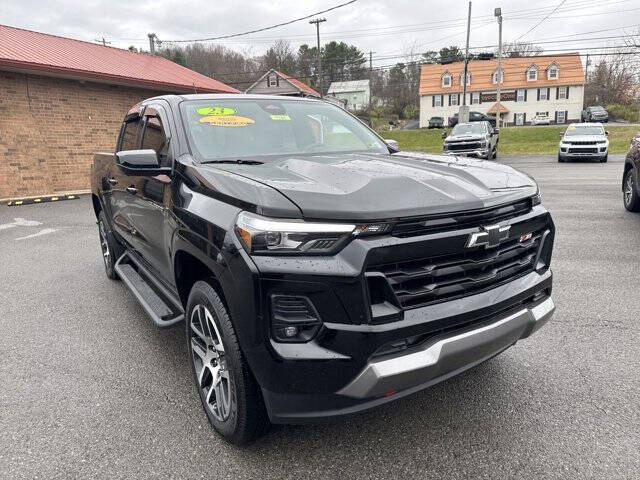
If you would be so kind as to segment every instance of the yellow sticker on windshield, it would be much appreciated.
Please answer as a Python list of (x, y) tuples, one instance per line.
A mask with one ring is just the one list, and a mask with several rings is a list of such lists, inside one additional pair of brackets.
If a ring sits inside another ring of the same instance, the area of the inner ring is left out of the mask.
[(567, 128), (567, 130), (572, 130), (577, 128), (573, 125), (569, 125)]
[(273, 114), (269, 116), (272, 120), (279, 121), (287, 121), (291, 120), (289, 116), (286, 114)]
[(205, 123), (216, 126), (227, 127), (241, 127), (253, 124), (256, 122), (252, 119), (246, 117), (235, 115), (208, 115), (210, 116), (205, 116), (199, 119), (199, 123)]
[(212, 106), (207, 107), (201, 107), (196, 110), (197, 113), (201, 115), (234, 115), (236, 112), (236, 110), (230, 107)]

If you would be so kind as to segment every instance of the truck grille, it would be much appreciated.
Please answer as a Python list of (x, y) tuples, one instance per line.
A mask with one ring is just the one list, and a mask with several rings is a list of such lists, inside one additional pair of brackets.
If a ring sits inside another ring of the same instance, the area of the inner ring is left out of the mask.
[(452, 151), (469, 150), (473, 150), (481, 148), (480, 146), (480, 142), (461, 142), (459, 143), (446, 143), (447, 150)]
[(544, 229), (533, 233), (532, 238), (521, 242), (519, 237), (507, 241), (494, 248), (481, 248), (454, 254), (369, 266), (367, 270), (382, 273), (386, 278), (402, 308), (414, 308), (428, 304), (445, 301), (483, 291), (509, 281), (533, 270)]
[(472, 227), (479, 225), (493, 224), (523, 215), (531, 211), (532, 207), (531, 200), (528, 199), (506, 205), (480, 210), (420, 218), (416, 218), (409, 220), (399, 222), (393, 227), (392, 235), (398, 237), (407, 237), (421, 235), (443, 231)]
[(569, 141), (568, 143), (571, 145), (594, 145), (598, 142), (594, 141)]
[(581, 153), (596, 153), (598, 152), (597, 148), (578, 148), (580, 149), (569, 148), (568, 153), (580, 154)]

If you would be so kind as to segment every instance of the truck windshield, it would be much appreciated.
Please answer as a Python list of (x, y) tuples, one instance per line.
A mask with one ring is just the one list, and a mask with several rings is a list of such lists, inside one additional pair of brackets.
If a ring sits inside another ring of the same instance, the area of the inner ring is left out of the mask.
[(484, 134), (486, 131), (486, 126), (482, 123), (466, 123), (462, 124), (459, 124), (454, 127), (451, 133), (453, 135), (478, 134)]
[(192, 150), (204, 161), (250, 158), (271, 155), (314, 154), (362, 151), (380, 153), (389, 153), (387, 145), (358, 120), (334, 105), (315, 100), (226, 98), (183, 102), (180, 107)]
[(593, 135), (605, 135), (604, 127), (599, 126), (571, 126), (566, 129), (565, 136)]

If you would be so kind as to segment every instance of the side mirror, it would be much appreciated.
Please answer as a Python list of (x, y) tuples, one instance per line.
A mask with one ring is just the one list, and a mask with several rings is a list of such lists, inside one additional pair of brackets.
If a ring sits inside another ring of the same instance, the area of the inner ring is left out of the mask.
[(447, 129), (443, 130), (442, 135), (442, 139), (443, 139), (447, 138), (448, 134), (447, 130), (445, 130)]
[(394, 151), (391, 153), (399, 152), (400, 150), (399, 145), (397, 141), (392, 139), (384, 139), (385, 142), (390, 149)]
[(609, 136), (609, 131), (605, 131), (606, 136)]
[(559, 135), (561, 139), (564, 137), (564, 132), (561, 132)]
[(116, 153), (117, 163), (127, 174), (140, 175), (156, 175), (161, 171), (165, 172), (166, 169), (161, 169), (156, 152), (150, 149), (145, 150), (135, 150), (121, 151)]

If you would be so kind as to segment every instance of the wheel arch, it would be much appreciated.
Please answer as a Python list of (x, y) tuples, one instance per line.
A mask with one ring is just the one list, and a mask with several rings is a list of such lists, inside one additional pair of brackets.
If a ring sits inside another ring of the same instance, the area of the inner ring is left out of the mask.
[(180, 249), (175, 252), (173, 261), (175, 284), (182, 304), (186, 308), (188, 299), (191, 289), (196, 282), (200, 280), (205, 280), (209, 282), (216, 291), (226, 306), (226, 300), (222, 286), (220, 281), (213, 269), (194, 254), (184, 249)]
[(624, 170), (622, 178), (622, 183), (621, 187), (624, 192), (624, 184), (626, 176), (628, 171), (633, 169), (634, 168), (632, 163), (631, 162), (627, 160), (624, 165)]

